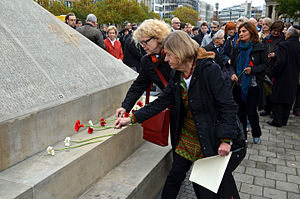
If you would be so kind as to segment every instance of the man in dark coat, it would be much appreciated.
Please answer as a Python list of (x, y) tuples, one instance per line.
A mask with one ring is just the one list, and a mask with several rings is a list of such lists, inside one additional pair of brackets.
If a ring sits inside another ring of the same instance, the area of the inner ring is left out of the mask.
[(106, 48), (104, 42), (102, 34), (97, 28), (97, 19), (95, 15), (91, 14), (90, 13), (87, 17), (85, 25), (77, 29), (78, 31), (79, 32), (93, 42), (100, 47), (104, 49)]
[(278, 48), (277, 59), (275, 64), (272, 70), (272, 74), (274, 79), (272, 90), (272, 103), (273, 120), (268, 122), (268, 124), (274, 126), (278, 127), (285, 126), (288, 120), (290, 111), (296, 95), (298, 85), (300, 68), (300, 50), (299, 33), (294, 27), (290, 27), (287, 32), (287, 40), (279, 44)]
[(198, 34), (191, 38), (193, 38), (200, 46), (201, 44), (203, 39), (206, 34), (207, 34), (208, 30), (208, 24), (205, 22), (203, 22), (200, 26), (200, 31), (198, 31)]

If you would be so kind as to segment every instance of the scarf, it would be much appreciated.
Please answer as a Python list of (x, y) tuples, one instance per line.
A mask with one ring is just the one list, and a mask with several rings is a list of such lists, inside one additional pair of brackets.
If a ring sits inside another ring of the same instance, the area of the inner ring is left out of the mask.
[[(239, 42), (238, 44), (238, 48), (239, 54), (238, 52), (237, 67), (237, 74), (239, 75), (243, 72), (245, 68), (249, 66), (250, 54), (253, 48), (253, 44), (252, 43), (248, 41), (245, 45), (243, 42)], [(252, 75), (246, 75), (244, 72), (241, 77), (241, 93), (242, 99), (245, 103), (247, 96), (249, 87), (251, 83)]]

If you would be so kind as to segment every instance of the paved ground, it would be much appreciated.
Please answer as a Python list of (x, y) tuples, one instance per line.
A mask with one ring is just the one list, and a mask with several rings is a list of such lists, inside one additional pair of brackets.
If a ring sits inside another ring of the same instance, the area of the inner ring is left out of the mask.
[[(265, 123), (271, 118), (267, 117), (260, 117), (260, 122), (262, 129), (262, 136), (259, 144), (253, 144), (251, 135), (248, 136), (248, 151), (245, 158), (239, 167), (235, 170), (234, 175), (241, 199), (300, 199), (300, 121), (300, 117), (296, 117), (291, 115), (287, 126), (280, 128), (272, 127)], [(188, 175), (182, 186), (177, 199), (195, 199), (196, 197), (193, 191), (191, 183), (188, 179)], [(157, 199), (161, 197), (158, 195)]]

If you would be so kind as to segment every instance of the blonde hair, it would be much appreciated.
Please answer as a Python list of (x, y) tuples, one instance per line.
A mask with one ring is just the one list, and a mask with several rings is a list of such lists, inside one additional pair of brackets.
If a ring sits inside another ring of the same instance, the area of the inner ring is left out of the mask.
[(154, 19), (147, 19), (149, 20), (145, 20), (134, 32), (133, 35), (133, 39), (134, 39), (136, 43), (138, 43), (141, 37), (144, 36), (152, 37), (156, 38), (159, 44), (162, 44), (163, 41), (171, 31), (170, 26), (167, 24), (165, 22)]
[(117, 36), (118, 33), (117, 28), (114, 26), (112, 25), (108, 27), (106, 32), (108, 33), (109, 31), (114, 30)]
[(200, 47), (198, 43), (192, 39), (191, 38), (186, 32), (180, 30), (176, 30), (167, 36), (163, 43), (163, 48), (167, 49), (174, 53), (177, 57), (179, 62), (179, 64), (185, 63), (189, 61), (193, 60), (197, 57), (197, 53)]
[(263, 24), (265, 22), (268, 27), (271, 28), (272, 24), (272, 19), (267, 17), (263, 19)]

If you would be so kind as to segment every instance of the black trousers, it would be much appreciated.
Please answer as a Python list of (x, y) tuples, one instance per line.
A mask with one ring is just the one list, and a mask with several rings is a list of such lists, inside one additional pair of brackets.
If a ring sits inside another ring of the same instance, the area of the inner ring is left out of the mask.
[[(174, 162), (173, 160), (172, 168), (166, 180), (162, 193), (162, 199), (176, 199), (177, 196), (180, 189), (181, 185), (185, 178), (187, 173), (192, 165), (191, 161), (184, 158), (176, 153), (173, 153), (174, 157), (173, 156)], [(226, 169), (224, 176), (217, 194), (193, 182), (193, 187), (196, 195), (198, 199), (231, 199), (232, 197), (235, 199), (240, 199), (239, 195), (232, 173), (229, 169)]]
[(281, 126), (285, 126), (287, 123), (292, 106), (293, 105), (289, 104), (273, 103), (272, 107), (273, 119), (273, 123), (278, 125)]
[(235, 100), (238, 105), (238, 115), (240, 120), (243, 125), (243, 129), (245, 133), (245, 137), (247, 138), (247, 130), (246, 132), (247, 126), (247, 115), (252, 131), (252, 136), (255, 137), (260, 137), (261, 135), (261, 129), (259, 125), (259, 118), (257, 110), (258, 104), (259, 88), (257, 87), (250, 87), (248, 91), (247, 100), (246, 102), (242, 101), (241, 94), (241, 87), (239, 86), (235, 86), (233, 91), (233, 95)]
[(294, 105), (293, 109), (293, 113), (300, 112), (300, 85), (298, 85), (296, 96), (295, 104)]

